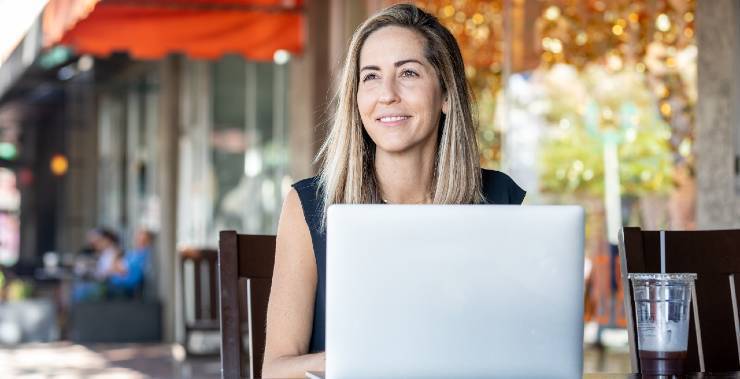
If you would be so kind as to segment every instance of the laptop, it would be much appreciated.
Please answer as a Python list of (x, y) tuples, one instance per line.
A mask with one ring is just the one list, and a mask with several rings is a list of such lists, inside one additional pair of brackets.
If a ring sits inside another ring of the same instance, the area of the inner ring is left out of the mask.
[(306, 373), (309, 377), (333, 379), (354, 378), (581, 378), (583, 369), (584, 211), (577, 206), (436, 205), (332, 205), (328, 211), (327, 250), (326, 373)]

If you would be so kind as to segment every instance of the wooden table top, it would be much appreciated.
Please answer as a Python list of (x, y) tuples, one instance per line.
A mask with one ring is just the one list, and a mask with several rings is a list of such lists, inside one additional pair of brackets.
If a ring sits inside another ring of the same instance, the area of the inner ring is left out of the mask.
[[(583, 377), (585, 379), (630, 379), (653, 378), (669, 378), (666, 376), (643, 376), (639, 374), (619, 373), (585, 373)], [(724, 378), (722, 379), (731, 378), (736, 378), (740, 379), (740, 372), (732, 372), (728, 373), (694, 373), (679, 377), (677, 378), (696, 379), (705, 379)], [(315, 377), (323, 378), (323, 372), (317, 372)]]
[[(662, 378), (666, 377), (652, 376), (643, 376), (639, 374), (613, 373), (584, 373), (584, 379), (621, 379), (658, 378)], [(740, 378), (740, 372), (732, 372), (728, 373), (696, 373), (688, 374), (684, 376), (680, 376), (680, 378), (694, 379), (695, 378)]]

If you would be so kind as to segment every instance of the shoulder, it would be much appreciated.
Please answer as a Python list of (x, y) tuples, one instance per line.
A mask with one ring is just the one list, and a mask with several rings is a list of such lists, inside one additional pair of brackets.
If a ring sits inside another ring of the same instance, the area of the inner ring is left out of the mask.
[(298, 191), (294, 188), (288, 192), (284, 200), (283, 207), (278, 225), (278, 234), (284, 234), (280, 231), (295, 231), (299, 227), (306, 224), (304, 217), (304, 213), (302, 203)]
[(320, 214), (322, 207), (323, 198), (320, 190), (319, 179), (317, 176), (298, 181), (292, 185), (307, 223), (313, 226), (320, 218)]
[(521, 204), (527, 192), (519, 187), (513, 179), (503, 172), (485, 169), (481, 169), (481, 177), (482, 191), (488, 203), (495, 204)]

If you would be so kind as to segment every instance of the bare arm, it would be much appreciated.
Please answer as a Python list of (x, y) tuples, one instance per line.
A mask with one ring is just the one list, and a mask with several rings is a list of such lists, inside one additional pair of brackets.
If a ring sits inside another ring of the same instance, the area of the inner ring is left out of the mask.
[(263, 378), (303, 378), (305, 371), (324, 371), (325, 353), (307, 354), (311, 337), (317, 276), (317, 270), (310, 233), (304, 217), (303, 212), (297, 192), (293, 189), (289, 192), (283, 205), (277, 233), (275, 264), (267, 315), (266, 344), (263, 367)]

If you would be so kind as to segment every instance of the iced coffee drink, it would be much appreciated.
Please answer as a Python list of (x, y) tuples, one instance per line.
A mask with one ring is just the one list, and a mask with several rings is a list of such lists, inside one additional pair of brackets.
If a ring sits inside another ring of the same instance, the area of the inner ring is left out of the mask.
[(638, 335), (638, 353), (640, 361), (641, 373), (649, 375), (680, 375), (684, 373), (684, 364), (687, 354), (689, 322), (689, 313), (692, 289), (697, 275), (686, 273), (666, 273), (662, 274), (647, 273), (628, 275), (632, 282)]

